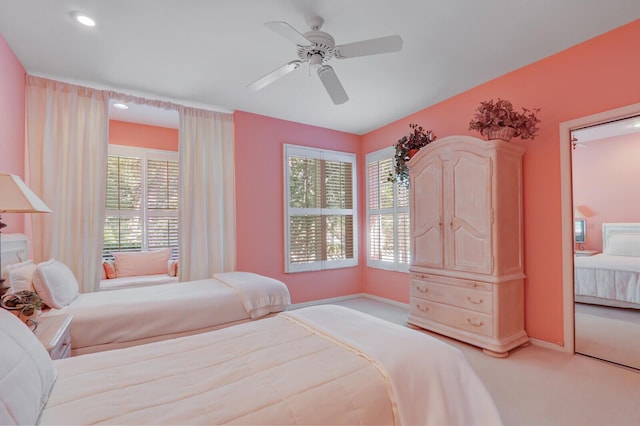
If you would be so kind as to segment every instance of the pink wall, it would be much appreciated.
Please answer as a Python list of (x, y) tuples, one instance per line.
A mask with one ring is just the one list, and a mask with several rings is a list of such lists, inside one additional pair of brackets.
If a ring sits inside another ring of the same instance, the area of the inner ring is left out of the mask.
[[(11, 173), (19, 176), (24, 180), (24, 173), (25, 155), (24, 151), (25, 127), (25, 69), (8, 46), (1, 33), (0, 35), (0, 173)], [(3, 222), (7, 224), (6, 233), (24, 233), (24, 214), (5, 214), (2, 218)]]
[(125, 122), (114, 120), (110, 120), (109, 125), (109, 143), (114, 144), (173, 151), (178, 151), (179, 141), (179, 129), (166, 128), (136, 123)]
[[(632, 54), (640, 43), (640, 19), (613, 31), (491, 81), (363, 136), (364, 152), (370, 152), (392, 144), (407, 131), (409, 123), (414, 122), (434, 131), (439, 138), (454, 134), (480, 135), (468, 130), (468, 122), (480, 101), (501, 97), (512, 101), (516, 107), (540, 107), (541, 129), (536, 139), (527, 141), (514, 140), (527, 148), (524, 158), (524, 215), (525, 293), (526, 329), (530, 336), (559, 344), (563, 344), (563, 294), (561, 236), (560, 155), (559, 123), (580, 117), (640, 102), (640, 56)], [(368, 293), (392, 298), (404, 302), (408, 301), (407, 279), (402, 275), (370, 270), (363, 273), (364, 289)]]
[(572, 151), (573, 191), (573, 197), (574, 203), (586, 217), (587, 229), (587, 238), (585, 249), (602, 251), (602, 222), (640, 222), (640, 169), (638, 165), (640, 161), (640, 133), (632, 134), (588, 142), (584, 148), (578, 148)]
[[(361, 292), (359, 267), (316, 272), (284, 274), (284, 233), (283, 144), (301, 145), (353, 153), (358, 153), (360, 148), (360, 136), (262, 116), (240, 111), (234, 113), (235, 135), (237, 262), (237, 269), (271, 276), (285, 282), (288, 286), (294, 303), (341, 296)], [(359, 208), (363, 205), (359, 199)], [(358, 164), (358, 170), (363, 166)]]

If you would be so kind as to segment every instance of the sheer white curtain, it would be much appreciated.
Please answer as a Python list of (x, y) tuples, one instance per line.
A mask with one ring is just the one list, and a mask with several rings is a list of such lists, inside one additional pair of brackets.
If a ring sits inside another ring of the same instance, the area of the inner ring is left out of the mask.
[(107, 151), (108, 147), (108, 93), (101, 91), (27, 75), (26, 101), (28, 181), (30, 186), (43, 200), (54, 213), (31, 216), (34, 260), (39, 261), (55, 258), (65, 264), (74, 272), (82, 292), (96, 291), (100, 277), (102, 239), (103, 235)]
[(180, 142), (179, 151), (180, 173), (180, 260), (179, 273), (181, 281), (209, 278), (213, 273), (231, 271), (235, 269), (235, 208), (233, 115), (185, 107), (180, 109)]

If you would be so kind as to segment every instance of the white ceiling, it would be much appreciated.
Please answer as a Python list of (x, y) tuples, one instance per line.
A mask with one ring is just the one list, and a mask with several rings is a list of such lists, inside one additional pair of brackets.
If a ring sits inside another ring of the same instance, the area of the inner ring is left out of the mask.
[[(224, 111), (239, 110), (359, 134), (363, 134), (513, 70), (639, 18), (640, 0), (205, 0), (0, 0), (0, 31), (28, 73), (193, 106)], [(305, 18), (319, 14), (326, 20), (323, 28), (341, 44), (399, 33), (405, 43), (401, 52), (342, 60), (334, 59), (331, 63), (351, 99), (343, 105), (334, 106), (317, 77), (304, 66), (258, 92), (250, 91), (244, 86), (297, 57), (295, 45), (264, 26), (266, 21), (285, 21), (302, 33), (309, 30)], [(74, 10), (90, 14), (98, 21), (95, 28), (80, 27), (71, 17)]]

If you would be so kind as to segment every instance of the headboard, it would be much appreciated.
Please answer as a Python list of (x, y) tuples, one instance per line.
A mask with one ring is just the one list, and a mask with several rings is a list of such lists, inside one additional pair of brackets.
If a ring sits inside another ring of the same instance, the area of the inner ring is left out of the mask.
[[(603, 253), (608, 254), (612, 254), (619, 255), (618, 251), (622, 250), (629, 253), (623, 255), (635, 256), (640, 256), (640, 223), (602, 223), (603, 241)], [(624, 247), (621, 248), (620, 240), (624, 240)], [(613, 249), (614, 253), (610, 253)]]
[(28, 259), (29, 253), (29, 242), (26, 235), (18, 233), (14, 233), (12, 234), (0, 234), (1, 242), (1, 267), (12, 264), (18, 263)]

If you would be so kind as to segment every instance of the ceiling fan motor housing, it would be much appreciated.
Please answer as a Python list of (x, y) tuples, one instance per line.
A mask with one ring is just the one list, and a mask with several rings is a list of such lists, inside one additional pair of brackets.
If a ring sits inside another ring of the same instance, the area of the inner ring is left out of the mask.
[(313, 55), (319, 55), (322, 59), (323, 64), (329, 61), (334, 55), (335, 41), (331, 35), (322, 31), (311, 31), (304, 34), (304, 35), (312, 44), (305, 46), (299, 46), (298, 53), (299, 58), (303, 61), (309, 61)]

